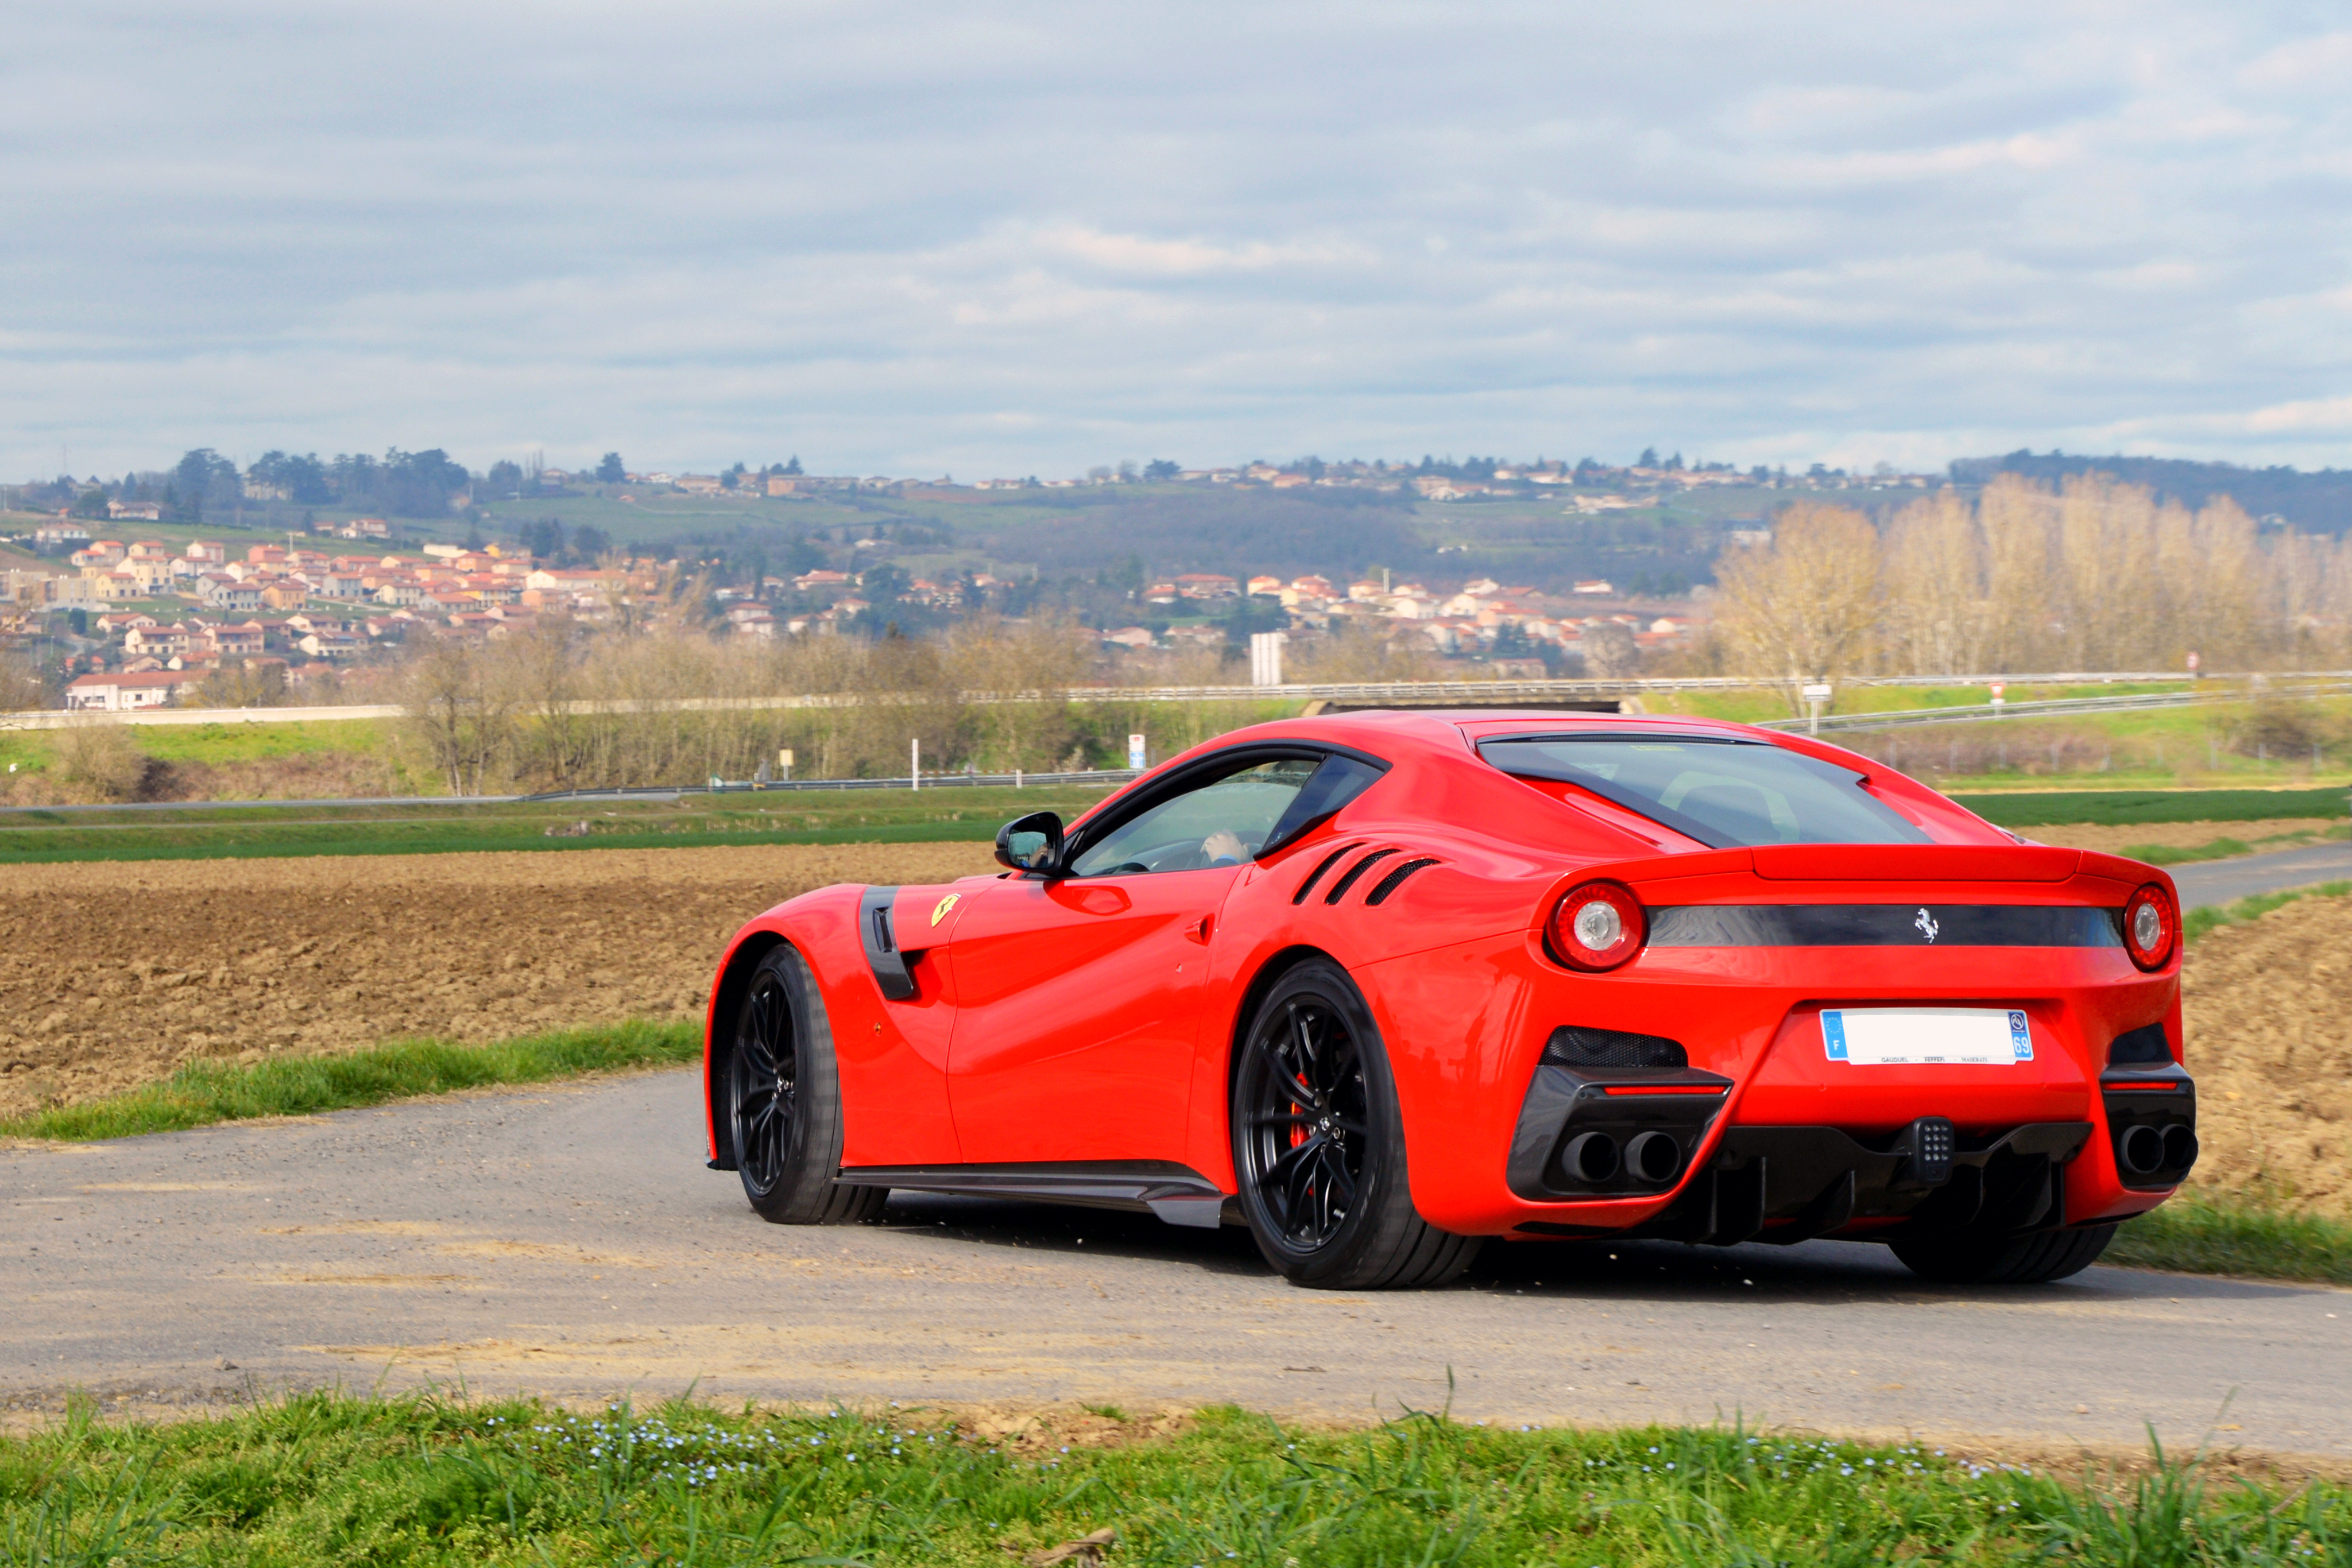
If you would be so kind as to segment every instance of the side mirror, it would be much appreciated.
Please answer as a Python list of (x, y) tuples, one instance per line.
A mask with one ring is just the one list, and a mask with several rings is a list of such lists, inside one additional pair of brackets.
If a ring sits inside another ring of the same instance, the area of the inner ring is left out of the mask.
[(1056, 812), (1040, 811), (1022, 817), (1001, 828), (995, 841), (995, 857), (1000, 863), (1019, 872), (1037, 872), (1049, 878), (1060, 874), (1064, 841), (1064, 827)]

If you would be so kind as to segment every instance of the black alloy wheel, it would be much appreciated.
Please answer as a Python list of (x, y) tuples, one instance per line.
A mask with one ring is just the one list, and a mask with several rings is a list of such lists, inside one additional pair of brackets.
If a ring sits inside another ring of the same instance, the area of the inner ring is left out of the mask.
[(1411, 1205), (1403, 1129), (1385, 1051), (1364, 1000), (1343, 967), (1318, 956), (1293, 966), (1272, 984), (1249, 1021), (1234, 1067), (1230, 1117), (1240, 1204), (1264, 1257), (1294, 1284), (1324, 1289), (1402, 1288), (1439, 1284), (1456, 1277), (1476, 1255), (1481, 1239), (1451, 1235), (1425, 1223)]
[(740, 1018), (730, 1068), (730, 1115), (738, 1165), (747, 1193), (755, 1204), (774, 1191), (785, 1170), (796, 1125), (798, 1061), (793, 1044), (790, 1000), (781, 976), (766, 965), (755, 976)]
[(1364, 1066), (1346, 1020), (1323, 998), (1309, 993), (1292, 997), (1262, 1015), (1250, 1040), (1254, 1061), (1244, 1067), (1255, 1089), (1241, 1136), (1248, 1140), (1250, 1176), (1276, 1237), (1288, 1248), (1311, 1253), (1334, 1240), (1362, 1194), (1364, 1160), (1371, 1140)]
[(803, 957), (790, 946), (780, 946), (762, 957), (745, 988), (726, 1068), (727, 1126), (740, 1178), (753, 1209), (772, 1223), (824, 1224), (862, 1220), (880, 1211), (888, 1189), (837, 1182), (844, 1139), (839, 1086), (829, 1024), (821, 993)]

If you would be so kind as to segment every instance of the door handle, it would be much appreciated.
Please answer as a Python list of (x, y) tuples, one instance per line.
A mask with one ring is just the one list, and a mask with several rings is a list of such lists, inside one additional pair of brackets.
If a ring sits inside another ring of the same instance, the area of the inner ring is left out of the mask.
[(1210, 941), (1213, 926), (1213, 915), (1204, 915), (1186, 928), (1184, 934), (1188, 939), (1204, 946)]

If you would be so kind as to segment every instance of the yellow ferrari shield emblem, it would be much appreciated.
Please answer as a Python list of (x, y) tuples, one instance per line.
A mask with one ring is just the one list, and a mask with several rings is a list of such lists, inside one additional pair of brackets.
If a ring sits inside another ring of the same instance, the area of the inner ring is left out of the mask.
[(944, 897), (934, 906), (929, 918), (930, 925), (935, 927), (960, 901), (961, 894), (950, 894)]

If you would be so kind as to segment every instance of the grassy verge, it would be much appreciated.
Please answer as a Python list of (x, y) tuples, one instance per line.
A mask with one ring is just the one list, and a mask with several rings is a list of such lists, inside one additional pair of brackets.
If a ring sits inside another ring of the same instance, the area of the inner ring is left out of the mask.
[(2189, 863), (2301, 847), (2323, 841), (2352, 839), (2352, 823), (2318, 832), (2303, 831), (2266, 836), (2250, 841), (2224, 836), (2197, 846), (2178, 846), (2157, 844), (2126, 846), (2122, 852), (2126, 857), (2158, 865)]
[(48, 1433), (0, 1443), (0, 1550), (12, 1563), (570, 1563), (1093, 1564), (1265, 1568), (1354, 1564), (2027, 1563), (2340, 1563), (2352, 1545), (2352, 1490), (2321, 1480), (2294, 1489), (2210, 1479), (2197, 1462), (2167, 1461), (2134, 1479), (2062, 1480), (2020, 1466), (1972, 1463), (1919, 1443), (1874, 1446), (1726, 1428), (1497, 1431), (1417, 1415), (1358, 1433), (1294, 1429), (1233, 1409), (1204, 1411), (1181, 1433), (1116, 1444), (1002, 1441), (927, 1415), (727, 1415), (679, 1402), (643, 1416), (621, 1406), (587, 1417), (526, 1402), (483, 1405), (309, 1396), (230, 1417), (158, 1427), (110, 1427), (82, 1416)]
[(635, 1021), (613, 1026), (561, 1031), (476, 1046), (430, 1040), (400, 1041), (346, 1054), (284, 1058), (247, 1064), (203, 1061), (183, 1068), (167, 1080), (129, 1092), (0, 1122), (0, 1136), (87, 1141), (182, 1130), (215, 1123), (274, 1115), (310, 1114), (481, 1086), (536, 1082), (597, 1071), (683, 1063), (698, 1060), (702, 1031), (694, 1024)]
[(2352, 1224), (2316, 1216), (2294, 1214), (2255, 1197), (2234, 1197), (2186, 1194), (2123, 1226), (2102, 1262), (2180, 1272), (2220, 1274), (2352, 1285)]
[(1958, 793), (1953, 798), (1991, 822), (2010, 828), (2082, 824), (2118, 825), (2188, 821), (2248, 821), (2295, 817), (2335, 817), (2347, 814), (2347, 791), (2339, 786), (2319, 789), (2101, 791), (2055, 790), (1990, 794)]
[(2223, 925), (2252, 920), (2294, 902), (2311, 896), (2338, 897), (2352, 894), (2352, 882), (2337, 881), (2301, 889), (2292, 889), (2251, 896), (2225, 905), (2201, 906), (2186, 911), (2182, 919), (2184, 940), (2192, 943), (2206, 934)]

